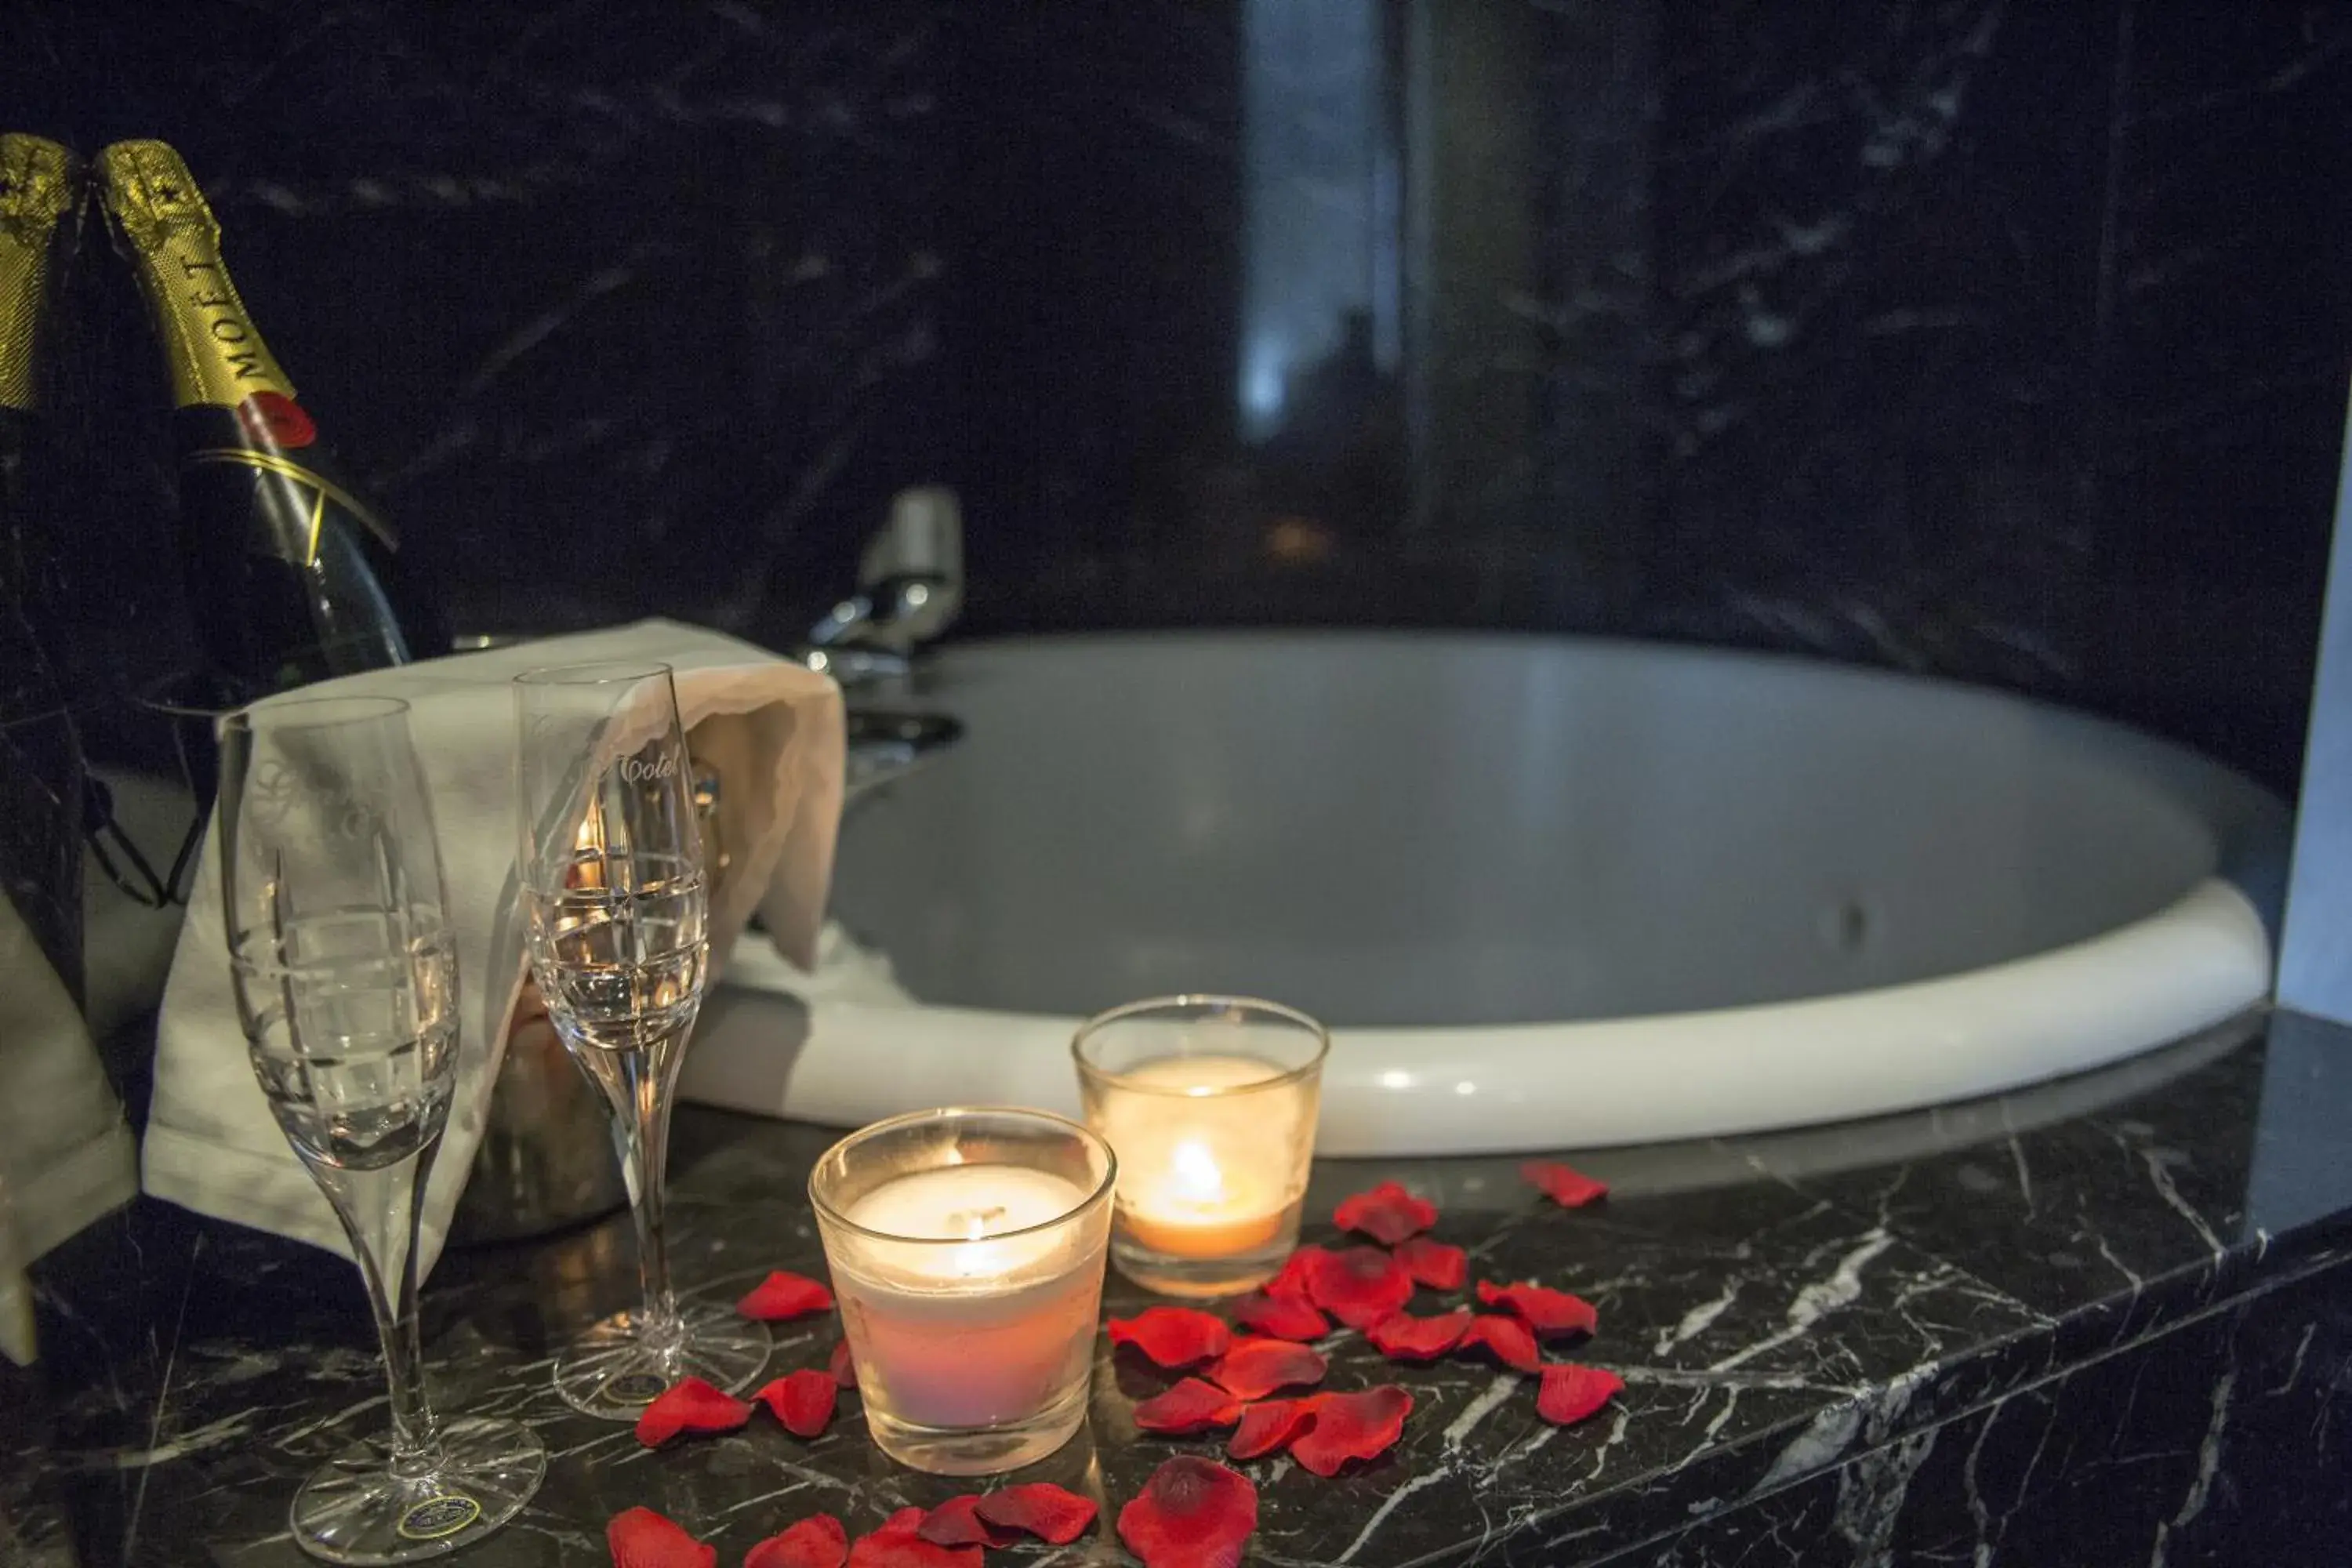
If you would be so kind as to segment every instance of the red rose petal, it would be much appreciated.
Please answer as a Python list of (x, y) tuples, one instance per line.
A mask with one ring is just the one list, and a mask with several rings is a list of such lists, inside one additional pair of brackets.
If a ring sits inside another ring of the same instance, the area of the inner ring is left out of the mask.
[(1052, 1483), (1036, 1482), (1013, 1485), (990, 1493), (981, 1500), (977, 1511), (984, 1521), (1006, 1529), (1024, 1531), (1055, 1545), (1069, 1544), (1084, 1533), (1097, 1515), (1097, 1502)]
[(842, 1522), (831, 1514), (818, 1514), (793, 1523), (784, 1531), (754, 1545), (746, 1555), (743, 1568), (845, 1568), (849, 1541)]
[(1563, 1207), (1579, 1208), (1605, 1196), (1609, 1190), (1606, 1184), (1587, 1176), (1564, 1163), (1547, 1162), (1530, 1162), (1521, 1166), (1521, 1175)]
[(1464, 1249), (1425, 1237), (1410, 1238), (1394, 1249), (1393, 1257), (1417, 1284), (1437, 1290), (1460, 1289), (1467, 1279), (1467, 1258)]
[(834, 1295), (824, 1284), (797, 1274), (780, 1270), (770, 1273), (764, 1280), (737, 1302), (736, 1310), (742, 1317), (767, 1321), (785, 1321), (833, 1308)]
[(1477, 1286), (1477, 1299), (1484, 1304), (1501, 1307), (1517, 1315), (1539, 1335), (1550, 1336), (1572, 1333), (1592, 1334), (1597, 1329), (1597, 1312), (1590, 1303), (1572, 1294), (1529, 1283), (1500, 1285), (1482, 1279)]
[(1133, 1414), (1140, 1430), (1166, 1435), (1185, 1435), (1234, 1425), (1241, 1416), (1242, 1402), (1222, 1388), (1195, 1377), (1186, 1377), (1161, 1394), (1138, 1403)]
[(1239, 1298), (1233, 1307), (1234, 1321), (1241, 1326), (1269, 1337), (1301, 1342), (1321, 1338), (1330, 1331), (1330, 1324), (1312, 1303), (1302, 1295), (1260, 1291)]
[(1343, 1200), (1335, 1212), (1335, 1223), (1340, 1230), (1364, 1234), (1391, 1247), (1434, 1226), (1437, 1216), (1436, 1207), (1393, 1180), (1381, 1182), (1373, 1188)]
[(845, 1337), (835, 1342), (829, 1360), (829, 1371), (838, 1387), (844, 1389), (854, 1389), (857, 1387), (857, 1374), (851, 1346)]
[(1572, 1425), (1595, 1414), (1625, 1386), (1621, 1377), (1612, 1372), (1573, 1363), (1556, 1363), (1543, 1367), (1537, 1407), (1540, 1418), (1556, 1426)]
[(1368, 1331), (1368, 1340), (1384, 1355), (1393, 1360), (1427, 1361), (1444, 1355), (1457, 1347), (1470, 1328), (1475, 1315), (1465, 1309), (1430, 1318), (1416, 1318), (1402, 1313), (1392, 1316)]
[(614, 1517), (607, 1525), (607, 1544), (614, 1568), (715, 1568), (717, 1549), (698, 1542), (673, 1521), (652, 1510), (635, 1506)]
[(1254, 1459), (1286, 1447), (1312, 1418), (1312, 1398), (1264, 1401), (1247, 1406), (1227, 1445), (1228, 1456), (1237, 1459)]
[(753, 1397), (766, 1404), (786, 1430), (806, 1440), (823, 1434), (834, 1414), (840, 1386), (829, 1372), (803, 1368), (774, 1380), (759, 1389)]
[(1223, 1466), (1196, 1456), (1178, 1456), (1164, 1462), (1150, 1478), (1141, 1492), (1121, 1509), (1116, 1524), (1121, 1541), (1149, 1568), (1238, 1568), (1245, 1542), (1257, 1526), (1257, 1491), (1248, 1479)]
[(1134, 1345), (1160, 1367), (1171, 1369), (1188, 1367), (1222, 1356), (1230, 1345), (1230, 1330), (1223, 1321), (1205, 1312), (1185, 1308), (1152, 1307), (1132, 1320), (1110, 1319), (1107, 1328), (1113, 1346)]
[(1318, 1246), (1308, 1245), (1297, 1247), (1275, 1277), (1264, 1289), (1267, 1296), (1311, 1299), (1313, 1273), (1329, 1255), (1328, 1250)]
[(1360, 1247), (1320, 1256), (1310, 1271), (1310, 1294), (1314, 1302), (1350, 1327), (1367, 1330), (1402, 1308), (1412, 1293), (1413, 1280), (1388, 1252), (1376, 1247)]
[(927, 1514), (923, 1509), (912, 1507), (898, 1510), (880, 1529), (854, 1542), (849, 1548), (846, 1568), (982, 1568), (983, 1550), (981, 1546), (943, 1546), (923, 1540), (918, 1532)]
[(1384, 1385), (1357, 1393), (1310, 1395), (1312, 1423), (1290, 1443), (1289, 1455), (1308, 1470), (1328, 1479), (1350, 1460), (1370, 1460), (1386, 1452), (1401, 1436), (1406, 1418), (1413, 1405), (1412, 1396), (1401, 1386)]
[(753, 1406), (724, 1393), (701, 1378), (688, 1376), (656, 1397), (642, 1412), (635, 1425), (636, 1440), (651, 1448), (685, 1431), (703, 1433), (733, 1430), (747, 1424)]
[(979, 1516), (977, 1510), (982, 1499), (978, 1494), (966, 1494), (950, 1499), (928, 1512), (916, 1530), (920, 1539), (936, 1545), (951, 1547), (967, 1546), (1001, 1547), (1012, 1544), (1016, 1538), (1012, 1531), (1001, 1531)]
[(1533, 1373), (1540, 1370), (1541, 1359), (1532, 1331), (1517, 1318), (1496, 1315), (1476, 1316), (1460, 1342), (1460, 1349), (1485, 1347), (1506, 1365), (1522, 1372)]
[(1207, 1370), (1206, 1378), (1241, 1400), (1256, 1400), (1282, 1388), (1319, 1384), (1328, 1369), (1324, 1357), (1309, 1347), (1281, 1339), (1256, 1337), (1236, 1340), (1227, 1352)]

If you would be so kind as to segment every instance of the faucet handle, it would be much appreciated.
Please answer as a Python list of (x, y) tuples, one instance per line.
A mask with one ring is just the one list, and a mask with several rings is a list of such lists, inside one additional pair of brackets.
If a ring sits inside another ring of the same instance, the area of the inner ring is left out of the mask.
[(858, 586), (868, 593), (897, 583), (916, 582), (950, 588), (952, 604), (943, 605), (936, 595), (921, 606), (939, 617), (938, 629), (942, 630), (960, 605), (963, 570), (960, 501), (952, 488), (932, 485), (902, 489), (894, 497), (884, 527), (868, 541), (860, 557)]
[(859, 647), (829, 646), (812, 643), (795, 656), (802, 664), (815, 672), (831, 676), (845, 692), (891, 682), (904, 682), (911, 676), (913, 666), (907, 655)]
[(861, 555), (858, 592), (839, 601), (812, 628), (806, 640), (815, 649), (856, 647), (904, 656), (944, 632), (960, 612), (963, 587), (960, 506), (952, 489), (928, 485), (898, 492), (884, 527), (868, 541)]
[(866, 544), (860, 560), (858, 585), (868, 605), (869, 626), (861, 640), (905, 652), (944, 633), (961, 611), (964, 578), (960, 504), (953, 489), (943, 486), (925, 486), (902, 490), (894, 497), (886, 524)]

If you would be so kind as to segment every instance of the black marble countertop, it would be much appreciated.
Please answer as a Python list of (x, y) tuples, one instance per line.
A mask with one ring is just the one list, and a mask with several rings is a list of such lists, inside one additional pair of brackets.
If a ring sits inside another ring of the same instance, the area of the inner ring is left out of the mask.
[[(2277, 1366), (2239, 1368), (2231, 1344), (2195, 1331), (2258, 1300), (2346, 1301), (2352, 1189), (2352, 1035), (2295, 1017), (2248, 1021), (2095, 1076), (1931, 1112), (1802, 1132), (1591, 1153), (1577, 1163), (1615, 1184), (1607, 1204), (1570, 1213), (1539, 1201), (1505, 1159), (1319, 1163), (1309, 1215), (1382, 1175), (1401, 1175), (1440, 1203), (1439, 1236), (1470, 1248), (1475, 1275), (1570, 1287), (1598, 1304), (1601, 1332), (1578, 1357), (1622, 1373), (1619, 1404), (1572, 1429), (1540, 1423), (1530, 1382), (1476, 1363), (1395, 1367), (1350, 1333), (1334, 1339), (1329, 1388), (1402, 1381), (1417, 1399), (1402, 1444), (1360, 1472), (1326, 1481), (1279, 1459), (1250, 1465), (1263, 1500), (1250, 1561), (1274, 1564), (1644, 1562), (1828, 1561), (2238, 1561), (2196, 1534), (2258, 1489), (2228, 1473), (2226, 1436), (2316, 1391), (2317, 1427), (2271, 1464), (2345, 1477), (2346, 1314), (2306, 1318)], [(355, 1272), (338, 1258), (144, 1202), (53, 1254), (36, 1273), (45, 1356), (33, 1373), (0, 1368), (0, 1560), (60, 1563), (297, 1563), (283, 1517), (298, 1479), (349, 1435), (382, 1421), (383, 1384)], [(552, 1457), (545, 1489), (515, 1525), (459, 1561), (495, 1565), (604, 1563), (605, 1520), (638, 1503), (671, 1515), (737, 1563), (750, 1544), (808, 1512), (835, 1511), (857, 1534), (895, 1509), (963, 1489), (891, 1468), (868, 1443), (853, 1398), (824, 1437), (803, 1444), (771, 1422), (648, 1453), (622, 1427), (570, 1414), (550, 1387), (551, 1354), (579, 1325), (629, 1302), (635, 1281), (625, 1215), (547, 1242), (453, 1253), (425, 1290), (426, 1352), (440, 1407), (509, 1413), (541, 1429)], [(672, 1255), (683, 1288), (730, 1300), (774, 1267), (822, 1271), (803, 1181), (832, 1132), (688, 1107), (677, 1118)], [(1108, 1352), (1097, 1367), (1090, 1432), (1034, 1474), (1122, 1501), (1166, 1455), (1214, 1445), (1137, 1436), (1130, 1406), (1166, 1380)], [(2040, 1545), (2058, 1497), (2097, 1498), (2097, 1530), (2079, 1550)], [(830, 1324), (780, 1328), (771, 1373), (824, 1361)], [(1042, 1557), (1117, 1556), (1104, 1535)], [(1115, 1281), (1106, 1310), (1128, 1313), (1142, 1300)], [(2074, 1381), (2116, 1367), (2114, 1395)], [(2195, 1428), (2168, 1436), (2167, 1410)]]

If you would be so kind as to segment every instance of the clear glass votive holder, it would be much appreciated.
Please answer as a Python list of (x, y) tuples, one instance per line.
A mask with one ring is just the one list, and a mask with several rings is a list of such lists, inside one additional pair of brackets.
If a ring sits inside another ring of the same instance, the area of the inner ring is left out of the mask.
[(1210, 1298), (1246, 1290), (1272, 1278), (1295, 1248), (1316, 1135), (1321, 1071), (1330, 1039), (1323, 1026), (1304, 1013), (1269, 1002), (1224, 996), (1186, 995), (1136, 1002), (1099, 1015), (1080, 1027), (1073, 1045), (1086, 1120), (1117, 1152), (1119, 1167), (1111, 1242), (1112, 1259), (1125, 1277), (1148, 1289), (1176, 1298)]
[(1035, 1462), (1060, 1447), (1085, 1424), (1117, 1166), (1110, 1146), (1085, 1127), (1051, 1114), (1009, 1108), (956, 1108), (910, 1113), (867, 1126), (837, 1142), (818, 1160), (808, 1185), (873, 1439), (888, 1457), (920, 1471), (954, 1476), (991, 1475)]

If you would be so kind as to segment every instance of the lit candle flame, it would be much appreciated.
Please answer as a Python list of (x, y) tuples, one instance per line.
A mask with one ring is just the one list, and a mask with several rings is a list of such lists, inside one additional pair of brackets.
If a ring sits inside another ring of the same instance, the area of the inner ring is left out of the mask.
[(1007, 1211), (1001, 1205), (956, 1211), (945, 1217), (947, 1226), (961, 1229), (965, 1241), (954, 1249), (954, 1272), (961, 1278), (974, 1278), (999, 1270), (1001, 1247), (982, 1244), (994, 1224), (1004, 1219)]
[(1171, 1161), (1174, 1185), (1186, 1197), (1202, 1201), (1217, 1200), (1224, 1196), (1224, 1182), (1223, 1173), (1213, 1155), (1204, 1143), (1191, 1139), (1176, 1143), (1171, 1152)]

